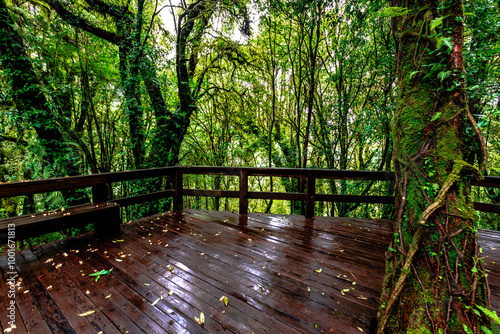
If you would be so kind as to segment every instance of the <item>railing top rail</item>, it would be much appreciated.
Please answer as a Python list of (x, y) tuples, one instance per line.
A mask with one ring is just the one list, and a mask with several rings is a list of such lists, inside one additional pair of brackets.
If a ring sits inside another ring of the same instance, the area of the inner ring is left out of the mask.
[(72, 189), (89, 187), (109, 183), (169, 175), (174, 174), (176, 167), (163, 167), (165, 168), (144, 169), (120, 172), (115, 172), (96, 174), (64, 177), (35, 180), (0, 183), (0, 198), (11, 197), (25, 195), (29, 195), (46, 192), (59, 191)]
[[(4, 183), (0, 183), (0, 198), (28, 195), (39, 193), (89, 187), (109, 183), (170, 175), (174, 174), (176, 170), (182, 171), (182, 174), (227, 175), (239, 175), (241, 171), (245, 171), (248, 176), (302, 177), (307, 177), (312, 174), (316, 178), (324, 178), (358, 180), (373, 180), (390, 181), (394, 180), (394, 173), (389, 171), (363, 171), (341, 170), (306, 168), (275, 168), (241, 167), (179, 166), (173, 166), (169, 167), (144, 169), (129, 171), (54, 178), (29, 181), (21, 181)], [(473, 180), (472, 184), (476, 186), (496, 187), (500, 187), (500, 177), (491, 177), (489, 176), (480, 181)]]
[(228, 175), (239, 175), (240, 171), (246, 171), (249, 176), (266, 176), (289, 177), (306, 177), (312, 173), (317, 178), (353, 179), (372, 180), (382, 180), (389, 181), (394, 178), (394, 173), (385, 171), (364, 171), (342, 170), (307, 168), (271, 168), (249, 167), (237, 167), (183, 166), (180, 167), (184, 174), (195, 174)]

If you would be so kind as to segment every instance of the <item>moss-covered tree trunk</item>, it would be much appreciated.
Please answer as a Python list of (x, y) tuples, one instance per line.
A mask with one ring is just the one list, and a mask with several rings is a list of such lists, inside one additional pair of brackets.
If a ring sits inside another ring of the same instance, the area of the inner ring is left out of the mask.
[(392, 122), (392, 134), (394, 142), (394, 166), (396, 173), (396, 197), (394, 239), (386, 255), (387, 268), (378, 317), (378, 333), (479, 333), (482, 326), (489, 326), (488, 321), (476, 307), (489, 305), (489, 293), (480, 257), (473, 207), (470, 198), (470, 181), (466, 175), (471, 174), (479, 175), (478, 170), (463, 161), (467, 151), (464, 140), (466, 126), (478, 130), (471, 120), (465, 90), (462, 54), (463, 34), (463, 4), (461, 0), (441, 1), (392, 0), (388, 13), (392, 17), (397, 57), (399, 85), (398, 106)]

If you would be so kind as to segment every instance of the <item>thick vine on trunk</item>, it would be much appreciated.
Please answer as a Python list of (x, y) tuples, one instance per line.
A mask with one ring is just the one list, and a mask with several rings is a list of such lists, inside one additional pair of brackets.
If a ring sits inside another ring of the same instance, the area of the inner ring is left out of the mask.
[(488, 287), (481, 260), (473, 209), (470, 198), (470, 181), (465, 174), (479, 174), (476, 168), (464, 162), (467, 150), (464, 140), (466, 126), (476, 126), (471, 123), (464, 86), (462, 50), (463, 38), (463, 3), (459, 0), (437, 2), (405, 1), (392, 0), (390, 9), (397, 48), (399, 95), (398, 106), (392, 122), (392, 134), (394, 142), (394, 166), (396, 174), (396, 199), (394, 231), (394, 238), (386, 256), (386, 272), (378, 318), (379, 325), (378, 333), (460, 333), (468, 331), (479, 333), (482, 326), (489, 326), (488, 321), (476, 307), (489, 305)]

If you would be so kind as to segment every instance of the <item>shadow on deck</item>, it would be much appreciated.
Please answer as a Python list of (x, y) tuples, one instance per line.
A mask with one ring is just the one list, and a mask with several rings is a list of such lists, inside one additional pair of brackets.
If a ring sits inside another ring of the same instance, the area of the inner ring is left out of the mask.
[[(97, 240), (93, 233), (40, 246), (17, 254), (16, 263), (17, 280), (16, 301), (16, 333), (99, 333), (230, 333), (368, 333), (375, 317), (384, 273), (384, 253), (391, 237), (390, 221), (344, 218), (317, 217), (310, 219), (294, 215), (250, 214), (241, 216), (236, 213), (186, 210), (180, 220), (168, 213), (124, 224), (119, 239)], [(498, 310), (500, 306), (500, 232), (480, 230), (480, 239), (489, 272), (494, 308)], [(2, 331), (8, 328), (8, 286), (6, 280), (12, 275), (5, 271), (1, 274), (0, 319)], [(97, 279), (87, 274), (112, 268), (112, 272)], [(201, 327), (194, 319), (204, 312), (205, 322)], [(1, 257), (1, 267), (6, 269), (7, 257)], [(219, 299), (228, 296), (228, 305)]]

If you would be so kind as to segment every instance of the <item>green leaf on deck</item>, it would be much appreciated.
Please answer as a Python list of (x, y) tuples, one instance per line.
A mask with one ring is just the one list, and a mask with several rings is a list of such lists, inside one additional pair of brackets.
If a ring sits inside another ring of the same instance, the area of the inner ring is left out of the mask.
[(87, 276), (92, 276), (96, 277), (95, 280), (96, 281), (98, 281), (99, 280), (101, 276), (109, 274), (114, 269), (106, 270), (105, 269), (101, 270), (101, 271), (90, 274)]
[(228, 297), (226, 296), (222, 296), (220, 299), (220, 301), (223, 301), (225, 306), (227, 307), (228, 305)]

